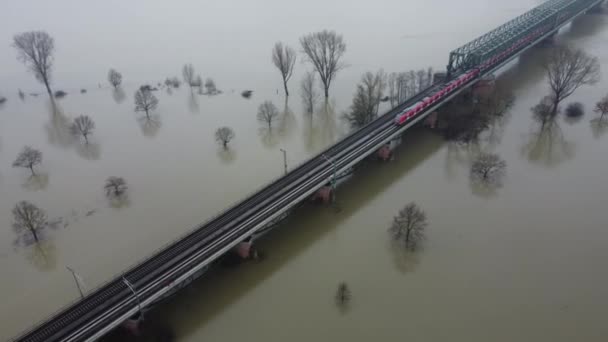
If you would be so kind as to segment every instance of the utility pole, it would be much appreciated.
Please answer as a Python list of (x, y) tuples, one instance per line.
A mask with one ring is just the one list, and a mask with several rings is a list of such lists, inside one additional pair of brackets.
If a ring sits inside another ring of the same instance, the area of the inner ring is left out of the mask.
[(81, 297), (81, 299), (84, 298), (84, 295), (81, 287), (79, 282), (75, 271), (71, 268), (67, 266), (66, 265), (66, 269), (72, 273), (73, 278), (75, 282)]
[(139, 311), (140, 315), (140, 318), (143, 322), (144, 318), (144, 315), (141, 306), (140, 298), (133, 285), (123, 276), (123, 281), (129, 288), (133, 293), (137, 301)]
[(280, 150), (283, 154), (284, 166), (284, 173), (286, 174), (288, 173), (287, 168), (288, 170), (287, 161), (287, 151), (282, 148), (280, 148)]
[(337, 175), (337, 167), (335, 163), (328, 157), (324, 154), (322, 154), (322, 156), (332, 167), (332, 178), (330, 182), (330, 184), (332, 192), (332, 200), (331, 198), (332, 203), (334, 202), (335, 198), (335, 194)]

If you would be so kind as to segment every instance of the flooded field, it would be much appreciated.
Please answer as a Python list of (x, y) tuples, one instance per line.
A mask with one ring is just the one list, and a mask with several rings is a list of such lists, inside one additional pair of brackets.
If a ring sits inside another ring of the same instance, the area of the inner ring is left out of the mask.
[[(76, 5), (76, 10), (91, 13), (70, 23), (50, 19), (65, 16), (67, 2), (20, 21), (0, 20), (6, 52), (0, 56), (0, 95), (8, 97), (0, 107), (0, 261), (2, 301), (0, 312), (0, 339), (7, 339), (80, 296), (67, 266), (76, 270), (90, 290), (283, 173), (282, 149), (286, 150), (290, 169), (349, 132), (340, 115), (347, 110), (361, 73), (382, 68), (388, 72), (428, 67), (444, 68), (450, 50), (541, 2), (531, 1), (453, 3), (438, 0), (425, 2), (333, 3), (319, 15), (320, 1), (296, 4), (274, 1), (255, 6), (246, 2), (172, 5), (152, 2), (141, 11), (133, 4)], [(153, 318), (171, 327), (180, 341), (253, 339), (263, 341), (353, 340), (496, 341), (604, 341), (608, 332), (603, 320), (608, 302), (608, 275), (604, 270), (608, 237), (603, 209), (608, 192), (606, 181), (608, 137), (591, 109), (608, 90), (608, 16), (596, 14), (578, 20), (559, 35), (557, 44), (571, 44), (597, 56), (603, 68), (599, 84), (581, 88), (566, 102), (581, 101), (587, 112), (578, 123), (559, 119), (551, 135), (540, 135), (530, 110), (548, 91), (542, 66), (548, 47), (533, 49), (503, 72), (499, 82), (514, 93), (516, 99), (508, 118), (491, 141), (484, 140), (475, 148), (450, 143), (425, 128), (409, 132), (391, 163), (365, 165), (336, 195), (340, 212), (328, 207), (304, 207), (259, 243), (267, 259), (220, 271), (202, 279), (152, 313)], [(330, 110), (303, 113), (298, 85), (309, 65), (298, 60), (290, 86), (292, 96), (285, 102), (280, 75), (270, 62), (270, 50), (277, 39), (297, 47), (300, 35), (327, 27), (345, 35), (347, 68), (340, 72), (330, 91)], [(56, 39), (55, 89), (67, 90), (68, 96), (51, 105), (42, 88), (16, 59), (9, 44), (12, 34), (35, 27), (47, 29)], [(155, 91), (160, 103), (150, 122), (134, 111), (133, 94), (138, 86), (180, 75), (183, 63), (193, 63), (204, 77), (213, 77), (224, 93), (214, 96), (192, 94), (188, 88)], [(387, 230), (398, 209), (415, 200), (426, 213), (430, 222), (423, 248), (411, 254), (392, 247)], [(38, 247), (19, 245), (11, 226), (13, 205), (25, 199), (44, 209), (55, 224)], [(495, 152), (507, 162), (504, 184), (491, 194), (476, 192), (469, 179), (470, 164), (479, 150)], [(128, 201), (117, 207), (107, 201), (102, 185), (108, 176), (123, 176), (129, 186)], [(33, 180), (28, 170), (10, 167), (23, 145), (35, 147), (44, 154)], [(80, 114), (90, 115), (97, 123), (88, 145), (73, 137), (64, 125)], [(271, 132), (256, 120), (257, 106), (269, 99), (280, 109), (280, 118)], [(338, 283), (347, 282), (352, 291), (353, 301), (347, 311), (337, 310), (333, 299)], [(226, 152), (214, 140), (214, 131), (225, 124), (235, 129), (236, 137)], [(123, 94), (114, 92), (104, 78), (112, 66), (124, 74)], [(11, 4), (11, 17), (23, 16), (32, 4)], [(42, 94), (19, 100), (16, 89)], [(240, 95), (245, 88), (255, 91), (249, 100)]]

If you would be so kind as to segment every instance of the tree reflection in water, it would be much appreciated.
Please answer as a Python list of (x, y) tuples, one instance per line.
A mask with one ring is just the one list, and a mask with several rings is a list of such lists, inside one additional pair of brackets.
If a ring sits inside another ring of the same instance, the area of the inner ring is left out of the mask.
[(600, 138), (608, 132), (608, 117), (602, 119), (601, 118), (597, 118), (593, 119), (590, 121), (590, 125), (593, 137), (596, 139)]
[(286, 98), (283, 110), (279, 117), (279, 125), (278, 130), (279, 128), (280, 137), (283, 139), (289, 138), (293, 133), (297, 126), (297, 121), (293, 111), (289, 108), (287, 99)]
[(113, 89), (112, 92), (112, 96), (114, 101), (118, 104), (122, 103), (125, 100), (126, 96), (126, 95), (123, 89), (119, 85), (119, 87)]
[(51, 241), (45, 240), (41, 240), (41, 241), (32, 245), (25, 247), (25, 252), (27, 260), (38, 270), (43, 272), (50, 271), (54, 270), (57, 265), (57, 253), (56, 246)]
[(537, 132), (531, 133), (526, 142), (522, 148), (522, 153), (530, 162), (537, 163), (544, 166), (553, 167), (573, 157), (576, 148), (572, 142), (567, 141), (557, 120), (554, 118), (546, 121), (538, 127)]
[(49, 177), (48, 173), (43, 172), (39, 172), (34, 175), (30, 175), (22, 185), (23, 188), (30, 191), (37, 191), (46, 189), (48, 185), (49, 181)]
[(216, 153), (222, 163), (227, 164), (229, 164), (233, 162), (236, 158), (236, 152), (233, 148), (229, 147), (227, 148), (219, 147)]
[(413, 250), (408, 248), (405, 248), (402, 242), (391, 239), (389, 249), (392, 257), (393, 263), (396, 269), (403, 274), (409, 273), (414, 271), (420, 262), (420, 255), (423, 251), (423, 247), (419, 247)]
[(69, 127), (70, 125), (70, 120), (65, 115), (60, 107), (55, 101), (51, 100), (49, 103), (49, 122), (45, 124), (45, 129), (48, 141), (51, 145), (64, 148), (70, 148), (75, 141), (75, 137), (71, 132)]
[(159, 130), (162, 125), (162, 121), (161, 120), (160, 115), (151, 113), (148, 117), (144, 115), (137, 118), (138, 124), (142, 132), (145, 137), (152, 138), (157, 135)]

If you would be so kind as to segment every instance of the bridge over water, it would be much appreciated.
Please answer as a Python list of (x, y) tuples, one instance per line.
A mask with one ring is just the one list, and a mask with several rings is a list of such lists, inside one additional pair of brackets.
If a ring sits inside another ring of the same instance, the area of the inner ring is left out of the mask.
[[(205, 271), (211, 263), (238, 244), (258, 234), (283, 217), (293, 208), (323, 187), (336, 182), (336, 176), (346, 171), (387, 144), (399, 138), (409, 128), (422, 120), (444, 103), (532, 47), (555, 34), (561, 27), (600, 4), (604, 0), (550, 0), (451, 52), (447, 69), (447, 77), (404, 102), (297, 167), (287, 174), (264, 187), (195, 229), (116, 278), (111, 280), (14, 340), (19, 341), (37, 342), (58, 341), (86, 341), (95, 340), (138, 313), (141, 308), (145, 308), (179, 289)], [(402, 119), (396, 122), (397, 115)]]

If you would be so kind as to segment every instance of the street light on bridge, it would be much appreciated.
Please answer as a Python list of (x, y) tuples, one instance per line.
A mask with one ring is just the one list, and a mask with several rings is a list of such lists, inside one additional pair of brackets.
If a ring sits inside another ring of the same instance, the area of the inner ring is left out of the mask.
[(122, 278), (124, 283), (126, 284), (134, 295), (137, 301), (139, 313), (140, 313), (140, 317), (143, 322), (144, 319), (144, 315), (141, 306), (139, 295), (136, 291), (133, 285), (123, 276)]
[(285, 174), (289, 173), (287, 171), (288, 168), (287, 163), (287, 153), (285, 149), (281, 148), (280, 149), (280, 150), (283, 154), (284, 168), (284, 172)]

